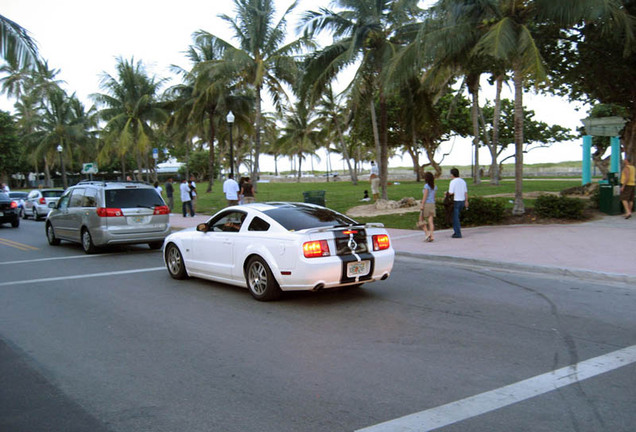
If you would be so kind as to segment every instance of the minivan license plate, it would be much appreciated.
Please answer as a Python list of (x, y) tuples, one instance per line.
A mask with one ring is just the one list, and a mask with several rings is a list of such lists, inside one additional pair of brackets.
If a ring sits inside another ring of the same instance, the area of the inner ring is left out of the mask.
[(365, 276), (369, 273), (370, 267), (370, 261), (366, 260), (362, 261), (351, 262), (347, 264), (347, 277)]

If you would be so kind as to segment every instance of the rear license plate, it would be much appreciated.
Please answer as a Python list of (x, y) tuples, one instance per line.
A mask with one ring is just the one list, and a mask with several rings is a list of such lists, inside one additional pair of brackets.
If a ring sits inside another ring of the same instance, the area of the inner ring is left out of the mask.
[(370, 270), (370, 261), (366, 260), (364, 261), (359, 261), (347, 263), (347, 277), (351, 278), (352, 277), (360, 276), (364, 276), (368, 274)]
[(146, 224), (150, 222), (150, 216), (131, 216), (129, 217), (128, 218), (129, 224), (134, 224), (132, 225), (141, 224)]

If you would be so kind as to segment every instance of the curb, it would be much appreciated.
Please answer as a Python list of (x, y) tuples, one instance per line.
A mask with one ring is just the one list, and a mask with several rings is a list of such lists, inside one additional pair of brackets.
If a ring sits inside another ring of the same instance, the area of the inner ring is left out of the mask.
[(401, 256), (420, 259), (437, 262), (447, 263), (475, 267), (484, 267), (501, 270), (505, 270), (537, 274), (538, 273), (570, 278), (585, 279), (597, 282), (611, 282), (636, 285), (636, 276), (627, 274), (600, 272), (578, 269), (568, 269), (556, 267), (507, 262), (493, 261), (481, 259), (458, 257), (443, 255), (431, 255), (411, 252), (399, 251), (396, 250), (396, 255)]

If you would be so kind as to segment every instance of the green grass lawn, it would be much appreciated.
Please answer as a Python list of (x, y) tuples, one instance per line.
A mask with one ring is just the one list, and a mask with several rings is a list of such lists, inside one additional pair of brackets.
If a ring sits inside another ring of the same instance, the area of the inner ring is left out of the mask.
[[(342, 213), (355, 206), (369, 204), (361, 201), (365, 190), (371, 191), (368, 181), (361, 181), (355, 186), (349, 182), (340, 181), (336, 182), (312, 183), (259, 183), (256, 198), (259, 202), (274, 201), (288, 201), (303, 202), (303, 191), (325, 190), (326, 206)], [(226, 203), (222, 190), (222, 182), (215, 182), (211, 193), (205, 193), (206, 183), (200, 182), (197, 188), (199, 192), (195, 212), (205, 214), (212, 214), (224, 207)], [(388, 199), (397, 201), (405, 197), (421, 199), (424, 182), (404, 181), (397, 183), (391, 183), (388, 188)], [(551, 180), (530, 180), (524, 181), (524, 192), (558, 192), (562, 190), (580, 184), (571, 179)], [(487, 180), (478, 186), (472, 184), (468, 178), (469, 197), (514, 193), (515, 181), (505, 180), (498, 186), (491, 186)], [(383, 222), (387, 227), (396, 228), (413, 228), (415, 217), (411, 214), (379, 216), (371, 219), (359, 218), (361, 222)], [(435, 181), (438, 188), (438, 198), (442, 197), (444, 192), (448, 190), (449, 179)], [(181, 205), (177, 188), (175, 195), (175, 212), (180, 213)], [(505, 202), (507, 207), (512, 207), (511, 198), (497, 198)], [(525, 199), (525, 205), (531, 208), (534, 204), (534, 199)]]

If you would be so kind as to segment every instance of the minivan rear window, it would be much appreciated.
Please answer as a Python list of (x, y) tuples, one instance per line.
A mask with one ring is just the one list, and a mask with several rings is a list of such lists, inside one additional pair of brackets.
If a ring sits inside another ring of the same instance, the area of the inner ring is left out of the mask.
[(311, 228), (355, 225), (357, 222), (343, 215), (326, 208), (322, 208), (298, 205), (293, 206), (282, 206), (263, 212), (276, 221), (289, 231), (296, 231)]
[(105, 191), (106, 205), (109, 208), (134, 208), (141, 207), (152, 208), (164, 205), (162, 199), (154, 189), (112, 189)]
[(51, 190), (47, 191), (42, 191), (42, 196), (46, 198), (57, 198), (61, 197), (64, 192), (63, 190)]

